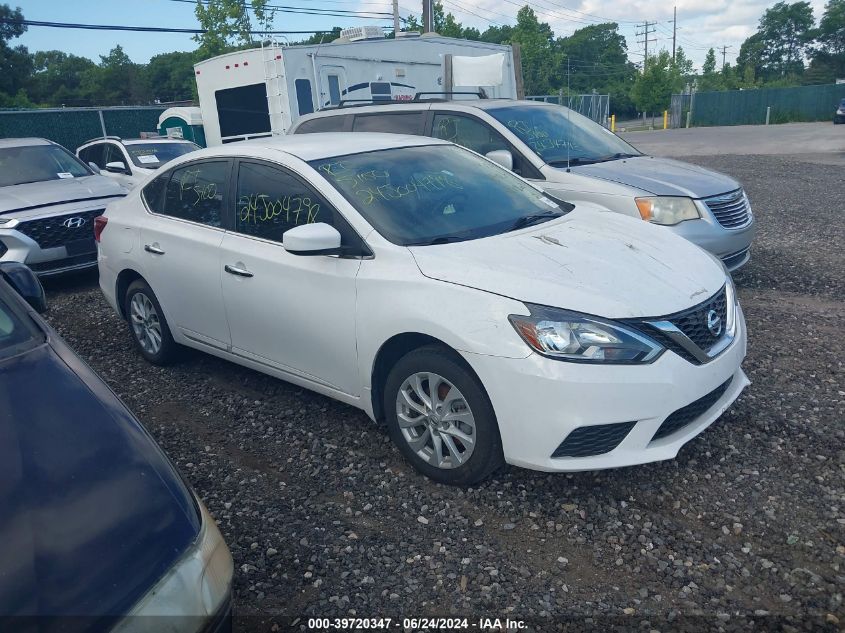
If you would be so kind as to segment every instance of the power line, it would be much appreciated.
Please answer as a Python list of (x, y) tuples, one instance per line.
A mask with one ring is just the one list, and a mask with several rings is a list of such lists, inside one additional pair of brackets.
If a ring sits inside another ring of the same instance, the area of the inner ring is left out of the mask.
[[(30, 20), (17, 20), (9, 18), (0, 18), (0, 24), (7, 24), (56, 28), (92, 30), (145, 32), (201, 34), (209, 32), (204, 29), (192, 29), (165, 27), (133, 26), (125, 25), (104, 25), (69, 23), (53, 22)], [(252, 30), (247, 33), (259, 35), (263, 34), (272, 35), (305, 34), (332, 33), (335, 29), (329, 30), (275, 31)]]
[[(366, 11), (358, 11), (338, 9), (307, 8), (285, 5), (267, 5), (267, 9), (274, 12), (293, 14), (314, 15), (334, 17), (352, 17), (364, 19), (370, 19), (383, 20), (392, 19), (392, 13), (388, 12)], [(195, 5), (199, 2), (205, 5), (209, 5), (209, 0), (169, 0), (172, 2), (176, 2)]]
[(644, 65), (647, 61), (648, 57), (648, 42), (657, 42), (657, 38), (649, 39), (649, 35), (655, 33), (655, 26), (656, 22), (645, 21), (643, 24), (643, 31), (636, 33), (636, 37), (643, 36), (642, 42), (644, 45)]
[(732, 48), (732, 46), (730, 45), (726, 45), (719, 47), (715, 47), (720, 50), (721, 50), (723, 61), (722, 67), (724, 70), (724, 68), (726, 64), (726, 53), (728, 48)]

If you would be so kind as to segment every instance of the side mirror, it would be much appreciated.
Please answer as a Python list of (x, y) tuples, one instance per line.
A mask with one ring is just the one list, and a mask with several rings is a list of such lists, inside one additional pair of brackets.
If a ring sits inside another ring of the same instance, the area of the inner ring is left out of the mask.
[(129, 171), (125, 165), (121, 162), (110, 162), (106, 164), (105, 169), (107, 172), (121, 174), (129, 174)]
[(290, 229), (283, 234), (283, 246), (290, 254), (307, 256), (320, 255), (336, 255), (341, 253), (341, 235), (335, 228), (325, 223), (314, 223), (298, 226)]
[(91, 161), (87, 163), (89, 164), (88, 165), (96, 175), (101, 173), (101, 169), (100, 168), (97, 164), (92, 161)]
[(0, 276), (34, 309), (40, 313), (46, 312), (47, 306), (45, 292), (38, 278), (32, 270), (24, 264), (17, 262), (2, 262), (0, 265)]
[(513, 154), (508, 150), (494, 150), (487, 153), (486, 157), (501, 166), (511, 171), (513, 170)]

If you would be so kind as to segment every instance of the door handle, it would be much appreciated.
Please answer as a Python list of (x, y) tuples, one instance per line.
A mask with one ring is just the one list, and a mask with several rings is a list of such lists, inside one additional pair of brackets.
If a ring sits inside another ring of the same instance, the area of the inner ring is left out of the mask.
[(144, 249), (147, 252), (156, 255), (164, 255), (165, 251), (157, 247), (150, 244), (145, 244)]
[(254, 276), (254, 274), (246, 269), (232, 266), (228, 265), (224, 265), (224, 270), (228, 273), (236, 276), (245, 277), (249, 278)]

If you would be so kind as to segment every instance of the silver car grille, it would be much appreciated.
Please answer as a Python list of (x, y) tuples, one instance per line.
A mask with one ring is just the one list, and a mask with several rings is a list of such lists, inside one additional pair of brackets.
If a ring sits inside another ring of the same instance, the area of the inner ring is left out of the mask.
[(750, 206), (747, 198), (742, 188), (732, 192), (703, 199), (704, 202), (713, 214), (720, 225), (726, 228), (740, 228), (745, 226), (750, 223), (751, 219)]

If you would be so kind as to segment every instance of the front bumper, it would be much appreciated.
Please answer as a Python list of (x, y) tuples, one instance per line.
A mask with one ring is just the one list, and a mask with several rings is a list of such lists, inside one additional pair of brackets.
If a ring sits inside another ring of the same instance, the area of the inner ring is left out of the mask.
[(96, 247), (93, 235), (93, 218), (103, 213), (109, 199), (77, 209), (57, 211), (46, 213), (42, 211), (22, 213), (13, 217), (5, 216), (0, 228), (0, 261), (15, 261), (25, 263), (40, 277), (87, 269), (95, 267), (97, 262)]
[(750, 258), (750, 248), (756, 229), (754, 220), (744, 227), (734, 229), (722, 227), (702, 204), (699, 212), (703, 214), (701, 219), (684, 221), (674, 226), (665, 227), (718, 257), (722, 260), (729, 272), (733, 272), (746, 264)]
[[(740, 367), (746, 352), (746, 332), (742, 311), (737, 310), (737, 336), (724, 352), (708, 363), (696, 366), (668, 350), (653, 363), (646, 365), (591, 365), (557, 361), (533, 354), (523, 360), (464, 353), (486, 388), (498, 420), (506, 462), (511, 464), (542, 471), (579, 471), (621, 467), (674, 458), (682, 446), (714, 422), (750, 383)], [(578, 427), (621, 424), (634, 423), (619, 444), (607, 452), (591, 456), (553, 458), (552, 453)], [(686, 425), (659, 439), (653, 439), (663, 422), (674, 413), (712, 393), (730, 379), (730, 383), (720, 397)]]

